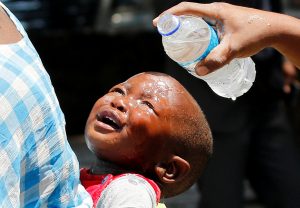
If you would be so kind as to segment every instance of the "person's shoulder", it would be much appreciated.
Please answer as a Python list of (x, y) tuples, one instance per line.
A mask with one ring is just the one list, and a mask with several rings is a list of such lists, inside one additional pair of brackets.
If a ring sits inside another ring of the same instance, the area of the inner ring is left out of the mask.
[(157, 201), (156, 193), (154, 189), (151, 185), (146, 178), (140, 175), (134, 174), (128, 173), (130, 174), (123, 174), (115, 177), (104, 190), (97, 204), (97, 208), (104, 208), (108, 207), (112, 208), (117, 207), (126, 207), (126, 205), (132, 207), (151, 208), (156, 207)]
[(110, 186), (114, 186), (116, 185), (121, 186), (125, 189), (133, 189), (137, 190), (138, 189), (142, 191), (142, 190), (146, 190), (149, 194), (150, 193), (154, 192), (155, 195), (155, 188), (153, 185), (154, 182), (151, 180), (143, 176), (138, 174), (127, 173), (115, 177), (115, 179), (111, 182)]

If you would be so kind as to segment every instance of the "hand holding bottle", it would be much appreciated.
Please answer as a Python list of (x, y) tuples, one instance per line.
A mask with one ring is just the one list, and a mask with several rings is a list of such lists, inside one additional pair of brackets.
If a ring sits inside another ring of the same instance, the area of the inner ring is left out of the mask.
[(188, 71), (192, 75), (205, 81), (215, 93), (222, 97), (229, 98), (234, 100), (248, 91), (251, 87), (255, 78), (256, 72), (254, 63), (250, 57), (244, 58), (234, 59), (229, 63), (218, 70), (209, 74), (202, 76), (197, 75), (195, 71), (197, 66), (210, 52), (214, 48), (219, 44), (218, 37), (214, 29), (205, 22), (201, 17), (188, 15), (183, 15), (177, 16), (169, 13), (165, 13), (161, 15), (158, 21), (157, 26), (159, 32), (162, 36), (162, 41), (166, 54), (172, 59)]
[[(202, 61), (198, 63), (196, 71), (197, 75), (205, 75), (225, 65), (235, 58), (241, 58), (248, 57), (267, 47), (272, 47), (276, 49), (289, 59), (293, 63), (299, 67), (300, 65), (300, 49), (299, 45), (300, 41), (300, 20), (286, 15), (233, 5), (225, 3), (218, 3), (204, 4), (187, 2), (183, 2), (167, 10), (166, 12), (178, 15), (188, 14), (208, 18), (214, 23), (217, 29), (220, 40), (220, 44), (211, 51)], [(153, 20), (153, 25), (157, 24), (158, 18)]]

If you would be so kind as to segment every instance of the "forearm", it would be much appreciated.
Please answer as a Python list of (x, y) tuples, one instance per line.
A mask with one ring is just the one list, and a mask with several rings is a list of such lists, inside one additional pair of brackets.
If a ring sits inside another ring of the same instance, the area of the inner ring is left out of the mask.
[(296, 66), (299, 68), (300, 66), (300, 20), (296, 18), (290, 16), (284, 15), (277, 15), (277, 17), (273, 19), (274, 27), (276, 28), (276, 32), (273, 36), (272, 47), (279, 51), (282, 54)]
[(0, 44), (8, 44), (17, 42), (22, 39), (22, 36), (13, 23), (10, 19), (7, 14), (1, 6), (0, 7)]

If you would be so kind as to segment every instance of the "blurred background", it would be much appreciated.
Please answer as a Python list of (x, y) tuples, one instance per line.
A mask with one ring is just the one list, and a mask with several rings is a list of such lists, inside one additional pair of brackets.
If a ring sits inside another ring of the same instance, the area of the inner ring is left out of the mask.
[[(86, 119), (95, 101), (115, 84), (125, 80), (134, 74), (144, 71), (164, 71), (166, 56), (163, 50), (160, 36), (152, 25), (152, 19), (166, 8), (180, 2), (178, 1), (130, 0), (11, 0), (1, 0), (5, 5), (21, 20), (38, 52), (51, 78), (67, 122), (67, 131), (69, 140), (77, 155), (82, 167), (89, 166), (92, 160), (92, 155), (85, 146), (83, 134)], [(287, 103), (289, 118), (293, 125), (298, 145), (300, 140), (300, 122), (299, 85), (299, 72), (297, 72), (292, 95), (287, 96)], [(197, 203), (200, 198), (197, 187), (193, 186), (189, 191), (177, 197), (172, 198), (165, 201), (168, 207), (173, 208), (187, 206), (192, 208), (197, 207)], [(282, 0), (283, 12), (300, 18), (300, 0)], [(245, 180), (245, 207), (262, 207), (256, 200), (255, 195)]]

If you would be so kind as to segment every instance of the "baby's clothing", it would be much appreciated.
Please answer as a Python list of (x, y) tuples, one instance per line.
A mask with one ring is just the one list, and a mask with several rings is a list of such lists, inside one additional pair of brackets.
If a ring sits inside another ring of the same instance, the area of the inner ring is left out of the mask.
[(80, 174), (80, 179), (82, 184), (91, 195), (94, 203), (94, 207), (101, 208), (125, 208), (129, 207), (148, 208), (156, 208), (157, 205), (160, 199), (160, 189), (157, 184), (153, 181), (142, 176), (138, 174), (129, 173), (117, 175), (115, 176), (111, 174), (97, 175), (91, 174), (88, 169), (81, 169)]

